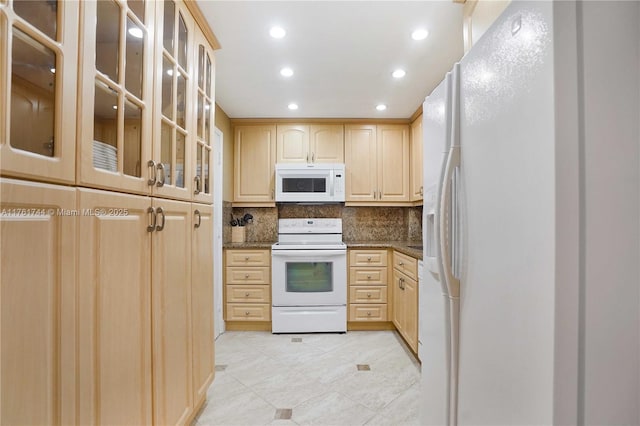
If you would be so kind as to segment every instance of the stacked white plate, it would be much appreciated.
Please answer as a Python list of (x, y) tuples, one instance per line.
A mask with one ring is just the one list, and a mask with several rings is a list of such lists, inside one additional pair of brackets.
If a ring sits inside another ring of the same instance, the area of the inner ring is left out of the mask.
[(117, 172), (117, 149), (111, 145), (98, 141), (93, 141), (93, 163), (94, 167), (114, 172)]

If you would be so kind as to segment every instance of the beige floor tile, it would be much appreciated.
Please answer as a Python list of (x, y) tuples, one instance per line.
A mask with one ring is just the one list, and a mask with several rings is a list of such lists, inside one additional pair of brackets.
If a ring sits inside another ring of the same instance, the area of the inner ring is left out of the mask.
[[(277, 408), (291, 408), (296, 406), (307, 400), (325, 393), (329, 390), (327, 386), (297, 371), (287, 371), (283, 373), (275, 374), (253, 386), (252, 390)], [(282, 385), (286, 383), (286, 387)]]
[(381, 415), (390, 420), (392, 425), (417, 423), (419, 416), (419, 399), (420, 387), (419, 383), (417, 382), (391, 402), (380, 411)]
[(199, 426), (219, 426), (223, 425), (228, 426), (239, 425), (243, 426), (262, 425), (266, 425), (274, 420), (275, 407), (265, 401), (253, 392), (247, 391), (225, 401), (225, 403), (208, 405), (198, 419), (196, 424)]
[(325, 426), (336, 425), (344, 426), (359, 425), (363, 425), (376, 414), (375, 412), (343, 396), (336, 392), (330, 392), (307, 401), (293, 409), (293, 413), (292, 420), (301, 425), (321, 425)]

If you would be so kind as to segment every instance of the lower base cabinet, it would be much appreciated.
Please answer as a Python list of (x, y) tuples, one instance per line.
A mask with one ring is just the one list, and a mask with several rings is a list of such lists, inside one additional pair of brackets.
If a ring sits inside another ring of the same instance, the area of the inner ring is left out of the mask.
[(1, 313), (1, 373), (0, 424), (86, 425), (161, 425), (190, 423), (203, 402), (214, 375), (213, 306), (213, 219), (211, 206), (96, 190), (73, 188), (1, 178), (0, 185), (2, 196), (0, 221)]
[(418, 282), (412, 277), (417, 277), (417, 261), (414, 259), (400, 253), (394, 251), (394, 264), (392, 284), (393, 306), (393, 322), (399, 332), (403, 337), (413, 352), (417, 354), (418, 346)]
[(76, 423), (76, 328), (78, 324), (76, 304), (76, 259), (78, 235), (76, 218), (64, 216), (62, 212), (72, 212), (76, 207), (77, 191), (73, 188), (1, 178), (0, 183), (0, 315), (0, 346), (1, 350), (0, 363), (0, 425), (55, 425)]
[(232, 323), (228, 325), (233, 329), (234, 322), (248, 322), (269, 323), (271, 319), (271, 254), (269, 249), (226, 249), (225, 254), (225, 320)]

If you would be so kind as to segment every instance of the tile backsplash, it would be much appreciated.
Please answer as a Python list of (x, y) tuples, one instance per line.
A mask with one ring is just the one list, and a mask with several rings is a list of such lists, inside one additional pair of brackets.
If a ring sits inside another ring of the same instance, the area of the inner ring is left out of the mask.
[(422, 241), (422, 207), (345, 207), (341, 205), (306, 205), (282, 204), (272, 208), (232, 208), (230, 203), (225, 202), (223, 210), (224, 220), (224, 231), (223, 236), (224, 242), (231, 242), (231, 215), (238, 218), (250, 213), (254, 218), (252, 224), (246, 225), (246, 242), (277, 241), (277, 218), (343, 218), (343, 240), (348, 241), (400, 241), (407, 240)]

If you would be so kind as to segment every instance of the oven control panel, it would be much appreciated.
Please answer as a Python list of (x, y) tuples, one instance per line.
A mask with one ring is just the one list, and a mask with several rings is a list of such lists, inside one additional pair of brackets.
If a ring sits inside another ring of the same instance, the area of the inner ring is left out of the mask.
[(297, 233), (332, 234), (342, 234), (342, 219), (338, 218), (310, 218), (300, 219), (278, 219), (278, 234)]

